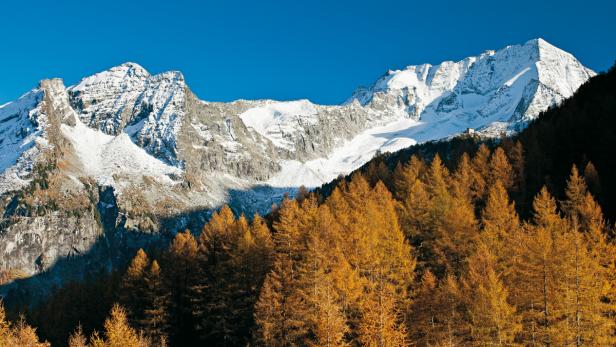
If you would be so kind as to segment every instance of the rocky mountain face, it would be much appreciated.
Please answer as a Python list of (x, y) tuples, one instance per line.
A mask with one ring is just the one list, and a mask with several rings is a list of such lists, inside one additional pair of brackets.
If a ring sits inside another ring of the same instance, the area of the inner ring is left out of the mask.
[(122, 255), (121, 249), (138, 247), (148, 240), (159, 240), (181, 228), (196, 227), (206, 219), (210, 210), (228, 202), (239, 212), (264, 212), (287, 192), (292, 192), (301, 185), (317, 186), (362, 165), (378, 152), (393, 151), (421, 142), (449, 137), (472, 127), (489, 136), (521, 128), (542, 111), (570, 96), (594, 73), (569, 54), (537, 38), (522, 45), (510, 46), (456, 62), (444, 62), (438, 65), (425, 64), (388, 72), (369, 87), (357, 89), (345, 104), (332, 106), (316, 105), (308, 101), (240, 100), (228, 103), (202, 101), (192, 92), (179, 71), (152, 75), (136, 63), (127, 63), (83, 79), (77, 85), (66, 87), (60, 79), (46, 80), (16, 101), (0, 106), (0, 270), (25, 276), (62, 271), (53, 269), (84, 268), (83, 261), (69, 261), (91, 253), (109, 267)]

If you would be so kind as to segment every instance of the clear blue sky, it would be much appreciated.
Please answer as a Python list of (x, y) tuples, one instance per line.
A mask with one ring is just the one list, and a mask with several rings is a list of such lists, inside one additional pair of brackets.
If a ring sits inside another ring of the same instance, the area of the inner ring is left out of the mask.
[(358, 85), (368, 85), (387, 70), (408, 65), (461, 59), (467, 56), (540, 37), (574, 54), (587, 66), (598, 71), (609, 69), (616, 58), (616, 1), (612, 0), (452, 1), (414, 1), (410, 0), (348, 1), (180, 1), (176, 0), (160, 1), (89, 1), (21, 1), (2, 1), (0, 7), (0, 104), (16, 98), (36, 85), (41, 78), (62, 77), (67, 85), (76, 83), (83, 77), (127, 61), (137, 62), (153, 73), (177, 69), (183, 72), (191, 89), (203, 100), (226, 101), (242, 98), (309, 99), (315, 102), (330, 104), (344, 101)]

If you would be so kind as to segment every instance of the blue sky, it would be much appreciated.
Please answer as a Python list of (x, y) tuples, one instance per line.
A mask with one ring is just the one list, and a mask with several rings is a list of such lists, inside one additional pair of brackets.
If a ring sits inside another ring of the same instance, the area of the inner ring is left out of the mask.
[(62, 77), (67, 85), (76, 83), (83, 77), (127, 61), (137, 62), (153, 73), (177, 69), (183, 72), (191, 89), (202, 99), (214, 101), (263, 98), (288, 99), (306, 98), (319, 103), (331, 104), (343, 102), (358, 85), (370, 84), (387, 70), (422, 63), (438, 63), (444, 60), (456, 60), (510, 44), (522, 43), (532, 38), (541, 37), (576, 56), (587, 66), (598, 71), (607, 70), (616, 59), (616, 2), (612, 0), (454, 1), (362, 1), (232, 1), (129, 1), (13, 1), (0, 3), (0, 104), (14, 99), (35, 86), (41, 78)]

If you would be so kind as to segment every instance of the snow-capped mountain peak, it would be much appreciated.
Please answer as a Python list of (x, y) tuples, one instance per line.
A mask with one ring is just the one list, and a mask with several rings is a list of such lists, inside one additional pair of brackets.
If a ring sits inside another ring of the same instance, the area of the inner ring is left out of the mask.
[[(585, 81), (595, 73), (585, 68), (570, 54), (561, 50), (541, 38), (530, 40), (523, 44), (509, 46), (497, 51), (487, 51), (477, 56), (467, 58), (457, 62), (447, 61), (434, 66), (429, 64), (409, 66), (402, 70), (392, 70), (375, 82), (371, 87), (358, 89), (347, 103), (356, 99), (363, 105), (408, 115), (419, 120), (425, 112), (427, 117), (452, 117), (461, 111), (471, 117), (498, 118), (493, 120), (506, 121), (513, 116), (526, 121), (532, 119), (542, 110), (569, 96)], [(538, 91), (545, 95), (539, 100), (535, 100), (529, 95), (535, 95)]]
[(139, 65), (135, 63), (128, 62), (83, 79), (79, 84), (68, 88), (72, 105), (78, 112), (83, 123), (112, 135), (118, 135), (126, 129), (136, 142), (152, 154), (160, 157), (167, 162), (177, 164), (181, 162), (176, 158), (175, 135), (179, 130), (183, 113), (183, 105), (186, 86), (184, 78), (181, 72), (173, 71), (152, 75)]
[(113, 87), (120, 85), (126, 86), (131, 80), (144, 82), (150, 75), (150, 73), (137, 63), (128, 62), (123, 64), (119, 65), (85, 78), (80, 81), (77, 85), (68, 88), (74, 91), (79, 92), (86, 91), (95, 88), (100, 88), (106, 85)]

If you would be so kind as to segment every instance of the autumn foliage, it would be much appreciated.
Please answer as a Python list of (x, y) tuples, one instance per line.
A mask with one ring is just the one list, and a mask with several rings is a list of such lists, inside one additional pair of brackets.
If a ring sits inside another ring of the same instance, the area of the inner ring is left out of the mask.
[[(304, 191), (295, 199), (286, 199), (268, 218), (237, 216), (228, 206), (218, 210), (197, 236), (188, 231), (178, 233), (166, 251), (138, 251), (120, 281), (116, 304), (100, 332), (86, 338), (80, 328), (70, 337), (70, 346), (162, 346), (166, 345), (285, 346), (610, 346), (616, 345), (616, 248), (610, 236), (612, 231), (592, 193), (598, 186), (596, 169), (589, 163), (582, 174), (574, 165), (560, 201), (545, 187), (536, 192), (528, 218), (522, 218), (515, 198), (528, 193), (524, 191), (524, 151), (519, 143), (492, 149), (482, 145), (475, 153), (461, 155), (458, 164), (448, 168), (437, 154), (428, 161), (415, 156), (391, 169), (382, 163), (342, 181), (326, 198)], [(16, 326), (2, 325), (4, 335), (36, 338), (34, 330), (21, 323)]]

